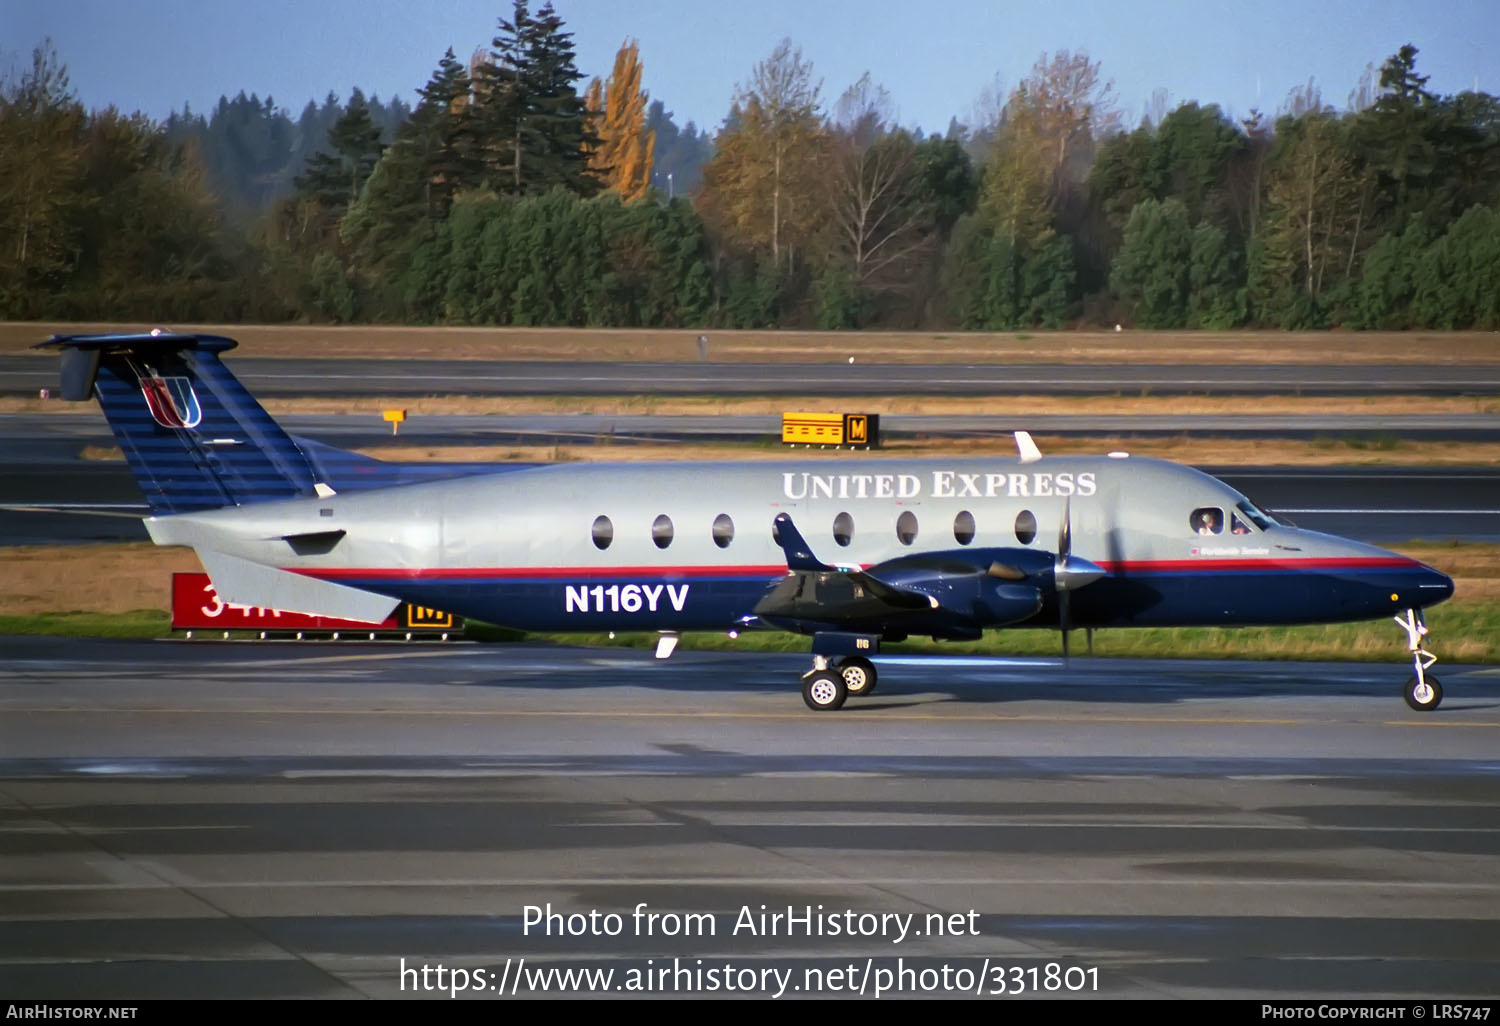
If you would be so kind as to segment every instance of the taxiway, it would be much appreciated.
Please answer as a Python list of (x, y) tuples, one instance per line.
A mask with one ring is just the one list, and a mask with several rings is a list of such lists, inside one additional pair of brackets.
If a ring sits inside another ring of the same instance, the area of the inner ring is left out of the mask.
[[(642, 652), (527, 646), (123, 642), (6, 638), (0, 658), (0, 993), (19, 998), (447, 996), (403, 987), (400, 964), (503, 971), (589, 968), (623, 973), (671, 963), (786, 971), (800, 987), (812, 968), (999, 968), (1094, 968), (1103, 997), (1492, 997), (1500, 951), (1500, 667), (1447, 667), (1445, 704), (1433, 714), (1413, 714), (1399, 700), (1399, 665), (895, 657), (883, 661), (878, 693), (833, 715), (807, 712), (793, 686), (802, 655), (683, 653), (663, 664)], [(735, 931), (742, 910), (761, 907), (973, 919), (973, 931), (856, 937)], [(527, 924), (527, 905), (565, 913), (702, 913), (696, 935), (548, 933)]]

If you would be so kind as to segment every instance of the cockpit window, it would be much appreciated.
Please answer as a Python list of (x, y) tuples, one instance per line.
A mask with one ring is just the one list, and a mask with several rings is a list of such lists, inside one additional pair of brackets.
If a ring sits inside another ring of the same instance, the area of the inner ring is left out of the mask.
[(1194, 510), (1190, 516), (1189, 523), (1192, 530), (1196, 533), (1202, 535), (1217, 535), (1222, 533), (1224, 528), (1224, 515), (1222, 510), (1216, 507), (1203, 507)]
[(1247, 535), (1252, 533), (1250, 529), (1237, 513), (1231, 512), (1230, 516), (1231, 520), (1231, 532), (1235, 535)]
[(1255, 526), (1264, 531), (1281, 522), (1255, 507), (1248, 499), (1243, 499), (1237, 504), (1237, 509), (1244, 514)]

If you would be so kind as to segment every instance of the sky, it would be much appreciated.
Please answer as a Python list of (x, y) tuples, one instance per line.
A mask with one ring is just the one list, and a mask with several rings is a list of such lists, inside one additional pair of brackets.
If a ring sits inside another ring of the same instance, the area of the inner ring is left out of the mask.
[[(1192, 99), (1243, 118), (1254, 108), (1274, 115), (1292, 89), (1313, 80), (1325, 102), (1342, 109), (1368, 65), (1378, 65), (1407, 42), (1418, 47), (1417, 73), (1429, 75), (1428, 89), (1443, 95), (1473, 88), (1500, 93), (1500, 0), (1240, 0), (947, 0), (929, 7), (903, 0), (553, 0), (575, 42), (578, 68), (587, 76), (608, 76), (616, 51), (627, 38), (638, 39), (647, 93), (663, 101), (680, 127), (690, 120), (712, 132), (726, 116), (737, 87), (783, 38), (790, 38), (813, 68), (826, 109), (866, 71), (890, 93), (900, 125), (944, 132), (951, 116), (972, 124), (981, 93), (1008, 93), (1043, 55), (1061, 50), (1086, 51), (1112, 86), (1127, 128), (1137, 124), (1156, 90), (1166, 89), (1170, 107)], [(206, 114), (225, 93), (268, 94), (295, 116), (309, 100), (358, 88), (386, 100), (397, 94), (411, 104), (449, 46), (463, 59), (493, 38), (499, 17), (511, 13), (511, 0), (240, 0), (0, 0), (0, 73), (13, 76), (30, 64), (31, 49), (50, 37), (80, 99), (91, 110), (111, 105), (160, 119), (185, 105)]]

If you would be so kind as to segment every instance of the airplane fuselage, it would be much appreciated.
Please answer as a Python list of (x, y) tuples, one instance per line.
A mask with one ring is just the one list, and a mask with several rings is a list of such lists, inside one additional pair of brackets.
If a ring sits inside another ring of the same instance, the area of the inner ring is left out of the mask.
[[(788, 573), (786, 557), (773, 536), (773, 519), (788, 513), (821, 559), (841, 567), (866, 568), (905, 556), (1055, 550), (1064, 515), (1071, 518), (1072, 550), (1107, 572), (1071, 598), (1070, 624), (1079, 627), (1290, 624), (1370, 619), (1436, 603), (1451, 594), (1451, 580), (1411, 559), (1370, 546), (1276, 523), (1220, 481), (1185, 466), (1137, 457), (917, 460), (848, 457), (838, 460), (671, 464), (564, 464), (374, 490), (153, 518), (147, 522), (159, 543), (203, 544), (260, 565), (520, 629), (537, 631), (726, 630), (749, 621), (756, 606)], [(1055, 595), (1017, 620), (1009, 613), (973, 613), (956, 631), (1010, 625), (1059, 626)], [(914, 613), (885, 626), (893, 634), (923, 634), (939, 619)], [(325, 545), (292, 545), (287, 536), (340, 533)]]

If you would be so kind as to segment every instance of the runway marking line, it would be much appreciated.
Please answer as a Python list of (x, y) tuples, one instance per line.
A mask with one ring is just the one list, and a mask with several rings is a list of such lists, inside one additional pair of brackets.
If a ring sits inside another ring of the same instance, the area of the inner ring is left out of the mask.
[[(595, 710), (357, 709), (304, 709), (273, 707), (163, 707), (155, 708), (99, 707), (54, 708), (44, 707), (0, 707), (0, 711), (10, 714), (55, 715), (95, 714), (156, 715), (323, 716), (377, 717), (390, 716), (432, 717), (657, 719), (796, 720), (815, 723), (806, 712), (739, 712), (677, 711), (643, 712)], [(878, 722), (930, 721), (935, 722), (999, 722), (1149, 724), (1216, 726), (1367, 726), (1374, 722), (1382, 726), (1399, 727), (1416, 726), (1436, 728), (1500, 728), (1500, 721), (1475, 721), (1463, 722), (1415, 720), (1354, 721), (1338, 719), (1106, 716), (1087, 716), (974, 713), (955, 712), (950, 714), (896, 713), (877, 711)]]

